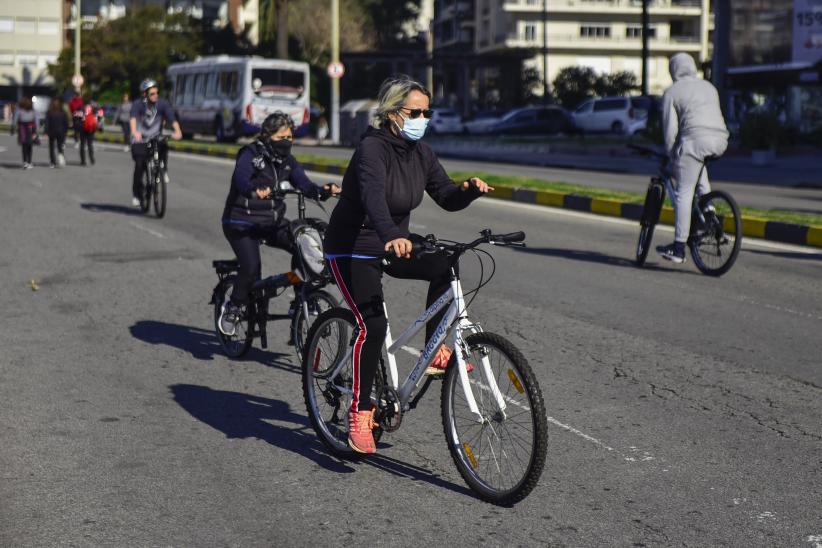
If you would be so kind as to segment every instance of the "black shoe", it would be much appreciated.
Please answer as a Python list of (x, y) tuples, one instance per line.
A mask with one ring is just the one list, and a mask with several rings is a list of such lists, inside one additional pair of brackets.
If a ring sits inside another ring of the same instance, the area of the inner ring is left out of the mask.
[(665, 259), (680, 265), (685, 262), (685, 254), (684, 243), (679, 242), (675, 242), (664, 246), (657, 246), (656, 249), (659, 254)]

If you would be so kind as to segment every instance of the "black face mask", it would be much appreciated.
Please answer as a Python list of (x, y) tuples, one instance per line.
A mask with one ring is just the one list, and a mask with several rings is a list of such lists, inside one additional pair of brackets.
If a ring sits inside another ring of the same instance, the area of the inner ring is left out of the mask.
[(288, 157), (290, 154), (292, 146), (292, 142), (286, 139), (274, 141), (268, 139), (266, 145), (266, 146), (271, 154), (277, 157), (284, 158)]

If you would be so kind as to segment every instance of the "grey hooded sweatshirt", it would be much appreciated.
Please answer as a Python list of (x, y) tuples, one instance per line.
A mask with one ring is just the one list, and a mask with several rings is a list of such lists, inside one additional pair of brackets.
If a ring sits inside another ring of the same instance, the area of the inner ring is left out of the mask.
[(716, 150), (713, 154), (721, 154), (727, 145), (728, 133), (721, 110), (717, 91), (711, 83), (697, 77), (696, 65), (693, 58), (688, 53), (678, 53), (671, 57), (669, 64), (670, 73), (674, 82), (664, 93), (662, 103), (662, 118), (665, 146), (669, 155), (673, 157), (689, 154), (695, 155), (695, 151), (707, 148)]

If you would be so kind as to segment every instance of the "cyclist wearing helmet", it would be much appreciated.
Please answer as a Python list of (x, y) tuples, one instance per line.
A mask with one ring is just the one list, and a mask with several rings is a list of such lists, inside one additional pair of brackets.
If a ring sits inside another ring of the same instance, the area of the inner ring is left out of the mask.
[[(135, 165), (133, 176), (133, 194), (132, 205), (140, 206), (139, 195), (142, 175), (145, 169), (147, 158), (147, 151), (146, 142), (160, 135), (163, 127), (163, 123), (172, 125), (174, 130), (173, 139), (178, 140), (182, 138), (182, 132), (179, 124), (175, 119), (173, 110), (168, 102), (159, 98), (158, 83), (152, 79), (145, 79), (139, 87), (144, 99), (134, 102), (131, 109), (129, 121), (132, 139), (131, 150)], [(167, 145), (161, 141), (159, 147), (160, 159), (168, 169)]]
[(335, 183), (320, 187), (311, 181), (300, 164), (291, 154), (294, 124), (289, 115), (277, 110), (263, 121), (259, 135), (254, 142), (241, 148), (238, 154), (222, 218), (223, 232), (236, 255), (240, 264), (237, 281), (229, 301), (224, 304), (218, 324), (220, 330), (226, 335), (233, 336), (244, 306), (248, 303), (250, 289), (255, 280), (261, 277), (260, 240), (264, 238), (268, 244), (285, 250), (292, 254), (294, 250), (289, 231), (289, 221), (283, 217), (286, 207), (282, 197), (276, 194), (282, 183), (288, 181), (292, 186), (301, 190), (307, 197), (324, 199), (339, 192), (340, 188)]

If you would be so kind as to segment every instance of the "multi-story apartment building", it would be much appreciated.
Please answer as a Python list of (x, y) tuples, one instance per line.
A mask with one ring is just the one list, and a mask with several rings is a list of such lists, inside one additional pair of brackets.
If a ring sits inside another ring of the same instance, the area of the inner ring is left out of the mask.
[[(471, 51), (481, 57), (499, 56), (519, 52), (524, 61), (523, 68), (537, 69), (541, 79), (546, 66), (548, 82), (552, 81), (561, 69), (570, 66), (588, 66), (603, 74), (628, 70), (641, 77), (642, 51), (642, 0), (473, 0), (438, 0), (435, 5), (435, 51), (452, 50)], [(669, 55), (682, 51), (692, 54), (698, 62), (708, 60), (710, 12), (709, 0), (649, 0), (650, 25), (648, 71), (650, 93), (659, 93), (671, 82), (667, 67)], [(496, 81), (505, 66), (493, 66), (489, 63), (473, 76), (480, 82), (489, 79)]]
[(29, 0), (25, 1), (8, 1), (0, 2), (0, 100), (16, 100), (24, 93), (34, 94), (46, 90), (53, 82), (47, 71), (47, 64), (55, 62), (63, 46), (62, 23), (62, 0)]

